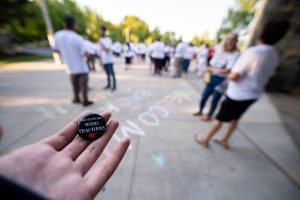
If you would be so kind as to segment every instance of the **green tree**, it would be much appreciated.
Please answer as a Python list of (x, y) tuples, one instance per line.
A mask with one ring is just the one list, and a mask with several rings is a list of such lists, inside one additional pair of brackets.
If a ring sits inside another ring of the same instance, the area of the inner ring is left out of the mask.
[(241, 30), (246, 28), (253, 18), (255, 11), (255, 6), (258, 1), (259, 0), (236, 0), (236, 5), (233, 7), (228, 9), (227, 16), (223, 19), (222, 24), (217, 33), (217, 40), (218, 42), (222, 40), (227, 34), (234, 31), (236, 32), (241, 31)]
[(174, 43), (176, 39), (175, 32), (170, 32), (166, 31), (168, 32), (163, 33), (161, 37), (162, 41), (166, 44), (172, 44)]

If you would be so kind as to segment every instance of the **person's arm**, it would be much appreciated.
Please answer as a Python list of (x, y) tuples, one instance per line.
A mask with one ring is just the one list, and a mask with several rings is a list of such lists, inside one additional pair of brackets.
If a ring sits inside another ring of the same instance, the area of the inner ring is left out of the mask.
[(112, 46), (112, 41), (109, 39), (108, 38), (105, 45), (104, 43), (100, 41), (101, 49), (106, 52), (109, 52), (111, 50)]
[(232, 68), (230, 73), (227, 75), (227, 79), (232, 81), (236, 81), (237, 80), (246, 74), (247, 72), (248, 67), (249, 63), (248, 64), (249, 60), (251, 63), (251, 53), (248, 53), (250, 52), (246, 50), (237, 60)]
[(236, 72), (231, 72), (227, 77), (227, 79), (232, 80), (230, 81), (234, 81), (237, 80), (240, 76), (240, 74)]
[(107, 127), (103, 136), (92, 142), (77, 136), (76, 126), (80, 119), (91, 112), (84, 112), (64, 128), (54, 135), (35, 143), (16, 150), (0, 157), (0, 175), (18, 184), (26, 187), (31, 191), (35, 192), (44, 196), (50, 199), (83, 199), (90, 200), (94, 198), (109, 179), (117, 168), (125, 153), (130, 143), (130, 138), (123, 138), (112, 152), (106, 159), (95, 166), (93, 166), (104, 150), (119, 125), (118, 121), (110, 120), (111, 116), (111, 112), (105, 112), (101, 114), (107, 123)]

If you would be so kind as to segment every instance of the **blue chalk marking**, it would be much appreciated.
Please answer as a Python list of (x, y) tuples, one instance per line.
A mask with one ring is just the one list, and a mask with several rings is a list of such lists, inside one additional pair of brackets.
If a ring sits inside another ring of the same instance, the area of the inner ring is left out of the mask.
[(161, 168), (165, 168), (164, 167), (166, 160), (166, 158), (160, 153), (156, 155), (152, 155), (152, 158), (157, 166)]

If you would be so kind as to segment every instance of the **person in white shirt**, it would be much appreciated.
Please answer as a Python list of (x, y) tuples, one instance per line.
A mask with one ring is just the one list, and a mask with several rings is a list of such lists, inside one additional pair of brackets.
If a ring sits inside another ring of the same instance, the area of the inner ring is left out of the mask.
[[(101, 45), (100, 59), (107, 76), (107, 85), (102, 89), (110, 89), (110, 87), (112, 91), (116, 90), (116, 81), (114, 69), (113, 64), (112, 44), (112, 42), (111, 38), (106, 35), (106, 28), (105, 26), (101, 26), (100, 29), (101, 38), (99, 41), (100, 47)], [(111, 81), (111, 77), (112, 79), (112, 84)]]
[(222, 93), (217, 90), (216, 91), (216, 87), (222, 83), (226, 78), (234, 64), (238, 58), (240, 54), (237, 49), (237, 45), (238, 35), (233, 33), (227, 35), (223, 45), (222, 44), (214, 55), (210, 62), (211, 67), (208, 67), (212, 74), (211, 77), (211, 81), (206, 85), (201, 96), (199, 103), (199, 111), (192, 114), (195, 116), (201, 116), (204, 108), (208, 99), (212, 95), (213, 97), (209, 111), (209, 112), (201, 117), (202, 121), (207, 121), (211, 119), (215, 110), (216, 110), (218, 103), (222, 96)]
[(132, 45), (129, 41), (128, 44), (127, 42), (125, 46), (124, 44), (123, 50), (124, 49), (125, 65), (125, 71), (127, 71), (130, 67), (132, 63), (132, 60), (135, 54), (134, 53), (132, 49)]
[(159, 37), (151, 46), (150, 49), (152, 59), (153, 57), (154, 62), (154, 66), (155, 70), (154, 71), (154, 75), (156, 74), (161, 75), (161, 71), (163, 66), (163, 63), (165, 55), (164, 53), (165, 45), (160, 39)]
[(209, 45), (205, 44), (201, 46), (198, 53), (198, 57), (197, 70), (197, 74), (199, 77), (203, 77), (206, 67), (208, 52), (208, 46)]
[(192, 43), (189, 43), (185, 50), (184, 54), (183, 55), (183, 72), (188, 73), (188, 71), (190, 64), (191, 61), (194, 57), (196, 53), (195, 47), (194, 47)]
[(185, 50), (187, 46), (187, 44), (183, 42), (181, 41), (183, 40), (180, 40), (176, 47), (175, 52), (175, 56), (174, 54), (175, 60), (175, 73), (173, 77), (174, 78), (180, 78), (182, 73), (183, 65), (183, 58)]
[(86, 61), (88, 66), (90, 70), (91, 71), (95, 71), (95, 59), (97, 55), (97, 53), (96, 44), (95, 44), (92, 42), (86, 39), (85, 42), (86, 47), (88, 55)]
[(117, 57), (120, 57), (122, 49), (122, 46), (120, 42), (118, 41), (114, 42), (114, 43), (112, 47), (113, 55)]
[(73, 94), (74, 96), (72, 102), (75, 103), (81, 103), (85, 106), (88, 106), (94, 103), (88, 99), (88, 75), (89, 69), (86, 62), (85, 57), (88, 57), (87, 49), (85, 45), (85, 40), (79, 35), (75, 32), (76, 28), (76, 23), (74, 18), (67, 15), (64, 19), (64, 23), (65, 29), (59, 31), (54, 34), (54, 39), (55, 43), (54, 50), (59, 53), (63, 61), (67, 65), (66, 73), (69, 74), (71, 82), (73, 89)]
[(165, 70), (167, 72), (170, 65), (171, 56), (172, 54), (172, 50), (173, 50), (171, 45), (169, 44), (168, 43), (165, 47), (164, 51), (165, 55), (163, 66), (163, 67)]
[(224, 122), (229, 122), (229, 125), (225, 134), (221, 139), (216, 139), (217, 144), (221, 144), (224, 148), (228, 148), (228, 141), (237, 126), (239, 119), (248, 108), (251, 105), (260, 98), (263, 93), (263, 89), (266, 84), (275, 71), (276, 68), (279, 63), (279, 57), (277, 51), (271, 46), (278, 42), (285, 34), (287, 31), (289, 26), (288, 22), (268, 21), (263, 27), (259, 37), (257, 40), (257, 45), (253, 47), (248, 48), (237, 61), (227, 78), (230, 80), (226, 93), (226, 98), (223, 102), (220, 109), (207, 134), (202, 138), (196, 135), (195, 136), (196, 142), (208, 146), (210, 140), (221, 127)]

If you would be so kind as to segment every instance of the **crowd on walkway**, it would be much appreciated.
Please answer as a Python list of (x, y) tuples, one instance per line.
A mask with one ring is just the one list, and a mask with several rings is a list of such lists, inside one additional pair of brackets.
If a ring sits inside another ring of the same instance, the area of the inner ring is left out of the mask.
[[(55, 50), (59, 52), (67, 66), (66, 70), (70, 77), (74, 93), (73, 103), (78, 103), (82, 102), (84, 106), (92, 104), (88, 99), (87, 92), (88, 74), (89, 70), (95, 70), (94, 65), (94, 58), (99, 57), (100, 66), (102, 66), (107, 76), (107, 84), (104, 89), (116, 90), (116, 79), (113, 61), (115, 57), (124, 56), (125, 70), (130, 69), (134, 58), (139, 62), (145, 63), (147, 57), (149, 57), (151, 74), (161, 76), (163, 71), (168, 72), (172, 62), (174, 66), (173, 78), (180, 78), (183, 73), (188, 73), (191, 61), (197, 60), (197, 66), (196, 71), (197, 75), (201, 77), (205, 83), (205, 87), (201, 93), (199, 101), (199, 108), (197, 112), (193, 113), (194, 116), (199, 116), (201, 120), (206, 121), (214, 120), (211, 128), (205, 137), (195, 136), (195, 141), (208, 147), (209, 142), (212, 137), (220, 128), (223, 122), (229, 122), (229, 126), (224, 138), (215, 141), (224, 147), (228, 148), (228, 141), (236, 126), (240, 118), (250, 105), (257, 101), (262, 94), (265, 85), (274, 72), (279, 63), (279, 58), (278, 54), (272, 45), (276, 44), (284, 35), (288, 27), (287, 22), (282, 22), (272, 21), (265, 24), (262, 28), (261, 33), (257, 40), (257, 45), (249, 48), (241, 54), (237, 47), (238, 41), (238, 33), (229, 33), (221, 43), (213, 47), (203, 44), (199, 49), (192, 44), (180, 40), (176, 46), (164, 43), (159, 36), (153, 43), (148, 46), (142, 42), (136, 44), (129, 42), (123, 45), (118, 41), (113, 42), (106, 34), (106, 27), (101, 26), (100, 29), (101, 38), (97, 43), (93, 44), (84, 39), (75, 32), (76, 23), (72, 17), (65, 17), (65, 29), (57, 32), (54, 37), (56, 43)], [(209, 100), (212, 96), (208, 111), (204, 114), (204, 110)], [(224, 100), (220, 107), (219, 102), (224, 95)], [(218, 114), (214, 115), (218, 107)], [(93, 63), (92, 67), (88, 63)], [(79, 92), (83, 98), (80, 98)]]

